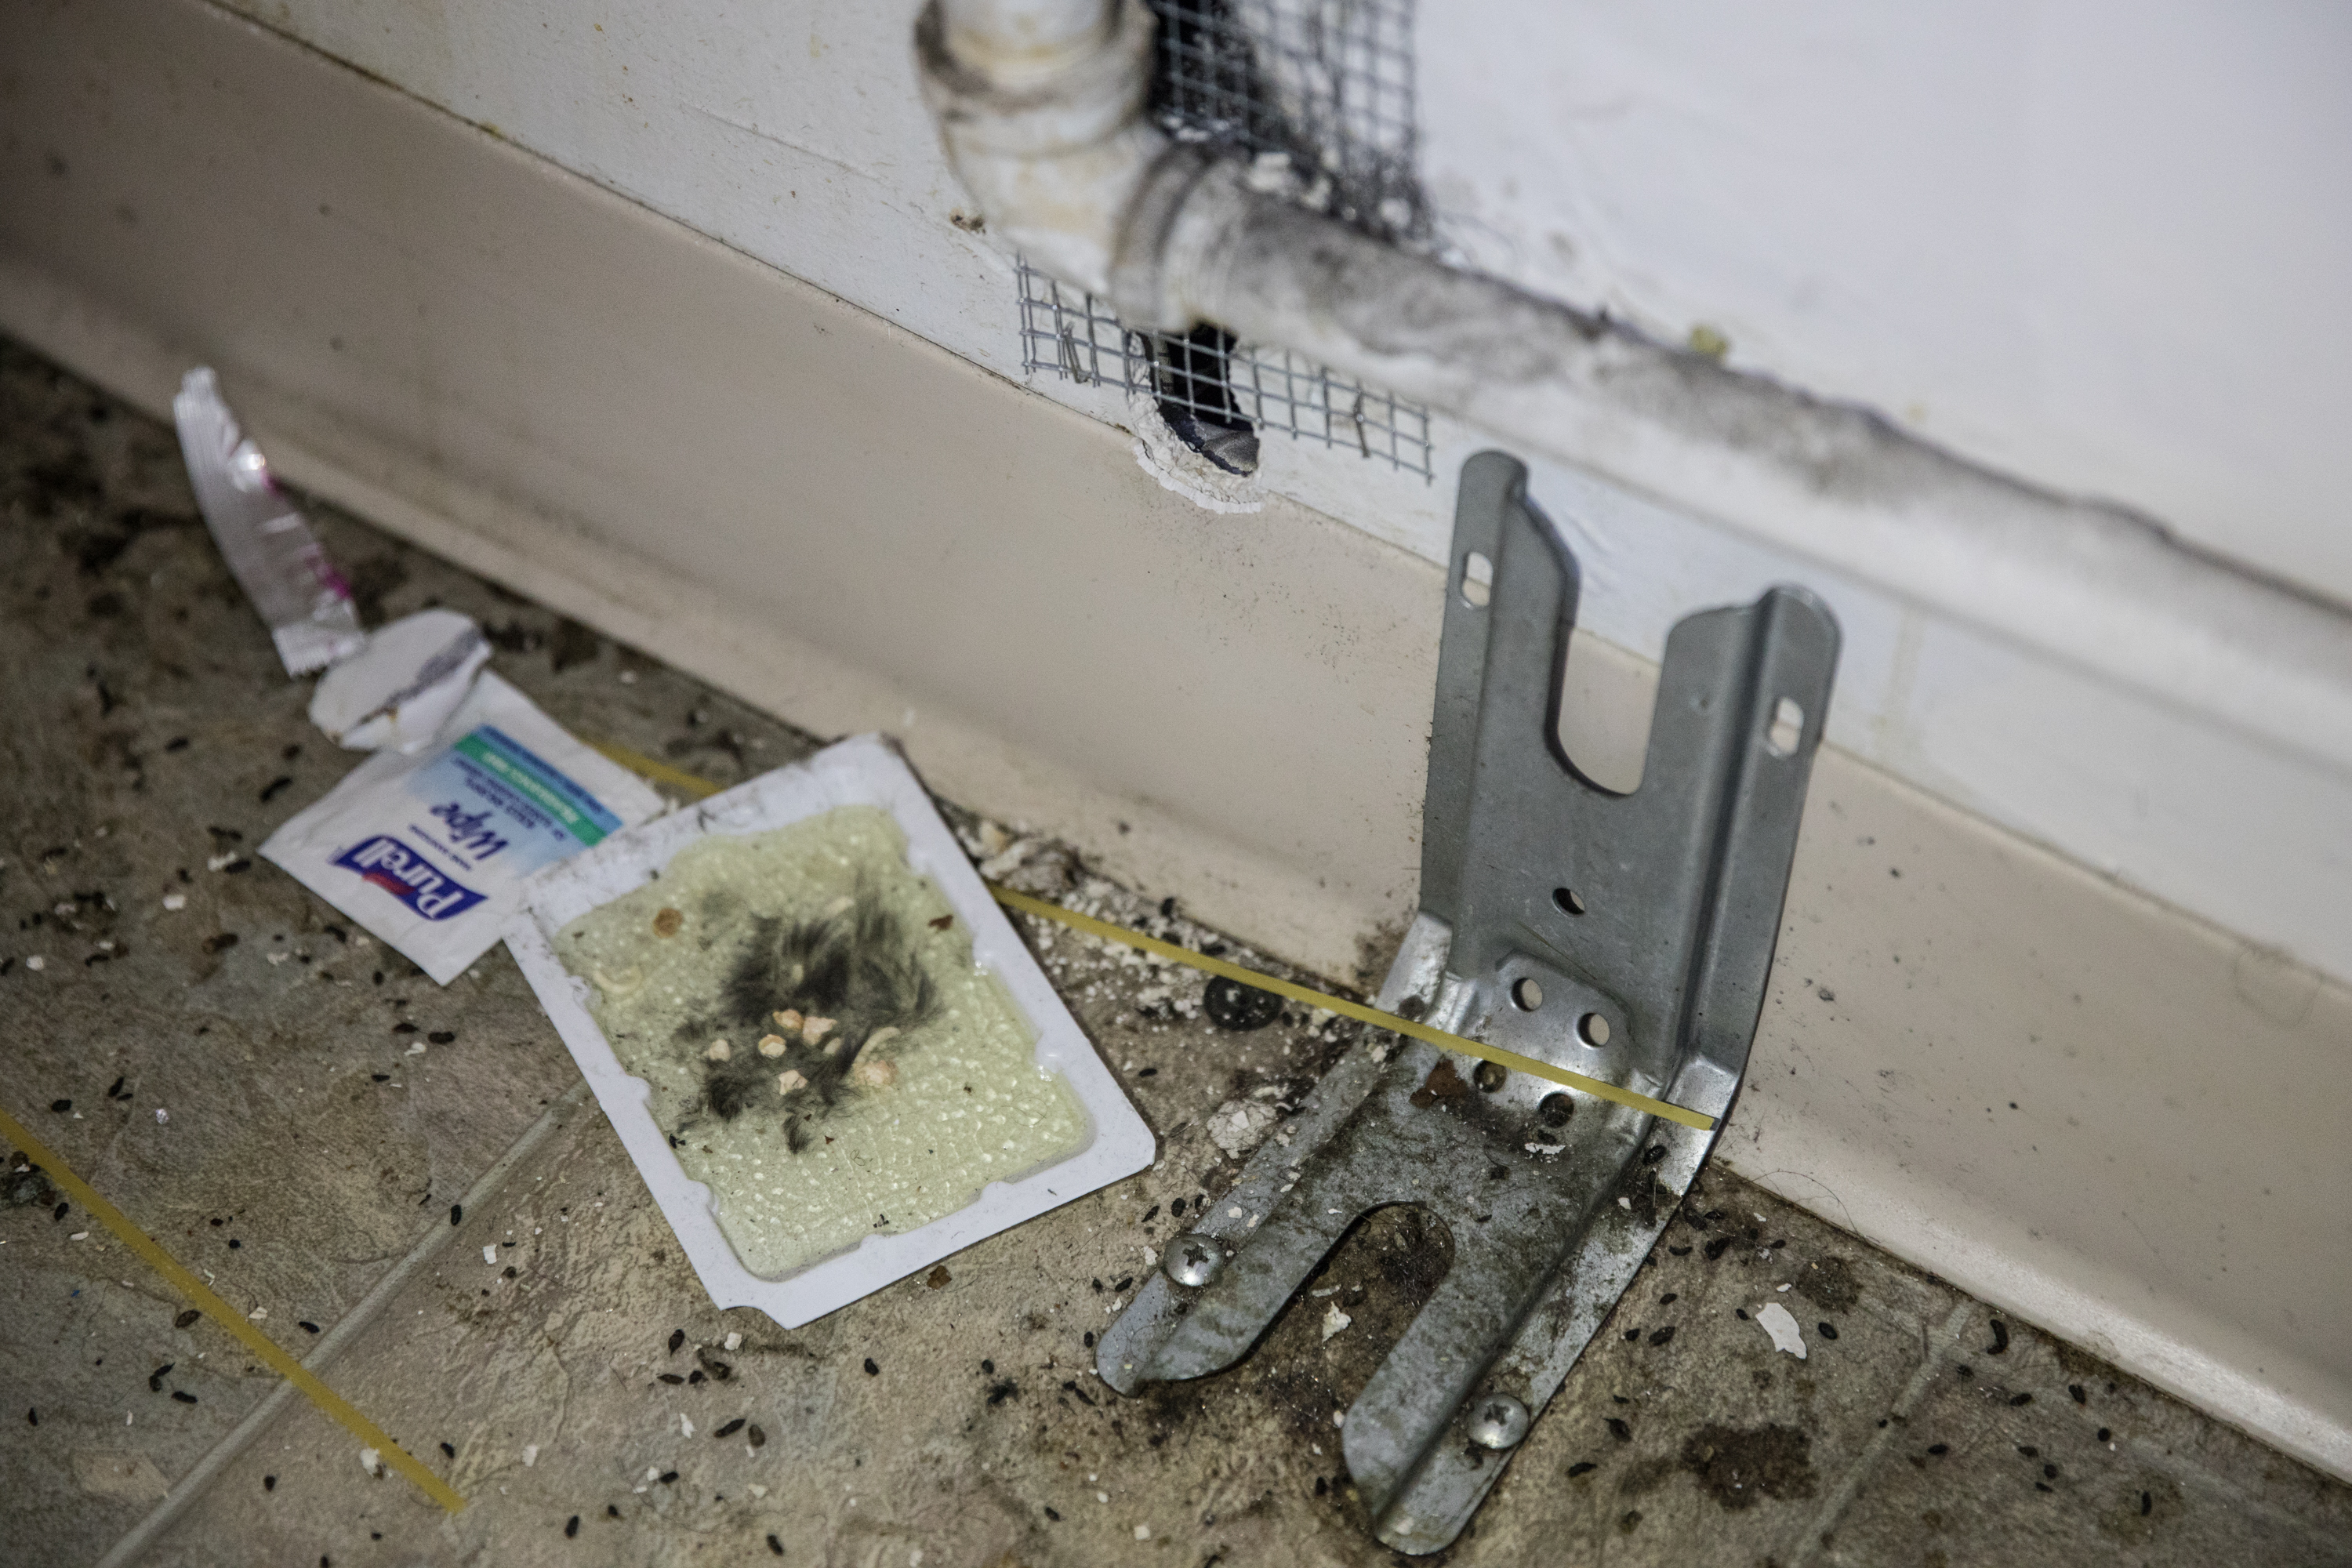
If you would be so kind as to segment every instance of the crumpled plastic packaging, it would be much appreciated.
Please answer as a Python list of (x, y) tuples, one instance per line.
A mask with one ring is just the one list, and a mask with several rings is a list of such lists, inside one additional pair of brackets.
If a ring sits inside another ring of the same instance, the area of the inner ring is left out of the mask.
[(429, 742), (465, 696), (490, 653), (490, 645), (476, 621), (457, 612), (436, 607), (409, 616), (369, 634), (363, 647), (329, 670), (319, 681), (308, 712), (312, 723), (345, 749), (412, 752)]
[(226, 563), (271, 632), (277, 650), (289, 675), (299, 676), (324, 668), (358, 652), (365, 640), (347, 586), (300, 513), (277, 487), (264, 456), (243, 433), (221, 395), (214, 371), (201, 367), (187, 372), (173, 404), (183, 455), (202, 513)]

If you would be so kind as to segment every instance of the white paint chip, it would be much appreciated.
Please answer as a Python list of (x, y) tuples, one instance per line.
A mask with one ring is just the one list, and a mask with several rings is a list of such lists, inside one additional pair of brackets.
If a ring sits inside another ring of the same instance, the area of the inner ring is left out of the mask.
[(163, 908), (169, 911), (177, 911), (185, 908), (188, 900), (183, 893), (170, 893), (162, 900)]
[(1321, 1338), (1326, 1342), (1350, 1325), (1352, 1321), (1350, 1315), (1343, 1312), (1336, 1302), (1330, 1302), (1327, 1307), (1322, 1322)]
[(695, 1432), (694, 1425), (688, 1415), (681, 1413), (678, 1417), (681, 1436), (689, 1438), (693, 1436)]
[(496, 1247), (489, 1245), (486, 1245), (481, 1248), (485, 1264), (495, 1264), (497, 1260), (497, 1255)]
[(366, 1472), (372, 1476), (381, 1478), (383, 1470), (379, 1451), (375, 1447), (362, 1447), (359, 1456), (360, 1462)]
[(742, 1336), (740, 1332), (731, 1331), (725, 1336), (722, 1348), (730, 1352), (738, 1351), (742, 1342)]
[(1801, 1360), (1807, 1359), (1808, 1352), (1797, 1321), (1784, 1306), (1775, 1302), (1763, 1307), (1755, 1316), (1755, 1321), (1769, 1334), (1776, 1350), (1788, 1352)]
[(534, 1466), (540, 1451), (540, 1446), (536, 1444), (525, 1445), (521, 1452), (524, 1467), (528, 1468)]

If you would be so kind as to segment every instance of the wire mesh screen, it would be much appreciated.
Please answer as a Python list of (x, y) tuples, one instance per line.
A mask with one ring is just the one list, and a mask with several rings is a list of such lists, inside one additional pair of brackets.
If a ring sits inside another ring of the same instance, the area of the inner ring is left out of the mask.
[[(1383, 240), (1411, 245), (1427, 237), (1428, 218), (1415, 174), (1411, 0), (1146, 0), (1160, 21), (1153, 107), (1170, 134), (1254, 161), (1269, 185)], [(1428, 411), (1281, 350), (1238, 344), (1212, 327), (1183, 336), (1125, 329), (1104, 301), (1064, 287), (1024, 264), (1017, 268), (1024, 372), (1049, 370), (1080, 383), (1101, 382), (1156, 397), (1177, 433), (1225, 468), (1254, 468), (1256, 432), (1278, 430), (1433, 479)]]
[(1412, 239), (1426, 231), (1427, 217), (1415, 170), (1412, 0), (1147, 0), (1160, 22), (1153, 105), (1170, 133), (1260, 158), (1272, 153), (1286, 159), (1304, 202), (1383, 239)]
[(1272, 430), (1388, 462), (1405, 472), (1433, 479), (1429, 416), (1426, 408), (1339, 374), (1284, 350), (1244, 345), (1203, 347), (1197, 339), (1126, 329), (1102, 300), (1066, 287), (1023, 263), (1018, 268), (1024, 371), (1051, 370), (1082, 384), (1098, 382), (1156, 397), (1173, 426), (1185, 415), (1202, 426), (1232, 426), (1237, 419), (1258, 431)]

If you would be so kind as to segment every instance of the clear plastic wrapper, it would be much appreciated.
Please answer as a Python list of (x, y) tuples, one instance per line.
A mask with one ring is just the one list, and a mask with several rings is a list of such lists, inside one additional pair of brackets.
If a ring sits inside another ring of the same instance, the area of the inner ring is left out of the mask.
[(229, 567), (270, 630), (278, 651), (289, 675), (300, 676), (327, 667), (358, 651), (365, 640), (347, 586), (300, 513), (277, 487), (265, 457), (241, 429), (223, 398), (214, 371), (201, 366), (187, 373), (173, 405), (184, 461), (205, 520)]

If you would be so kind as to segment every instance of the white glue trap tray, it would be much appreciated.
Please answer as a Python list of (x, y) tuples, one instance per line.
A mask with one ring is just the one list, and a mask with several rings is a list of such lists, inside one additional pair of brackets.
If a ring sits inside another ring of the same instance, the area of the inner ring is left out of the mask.
[(878, 737), (856, 738), (667, 816), (617, 833), (534, 878), (504, 937), (716, 1304), (753, 1306), (794, 1329), (992, 1235), (1150, 1165), (1153, 1137), (992, 899), (905, 762)]

